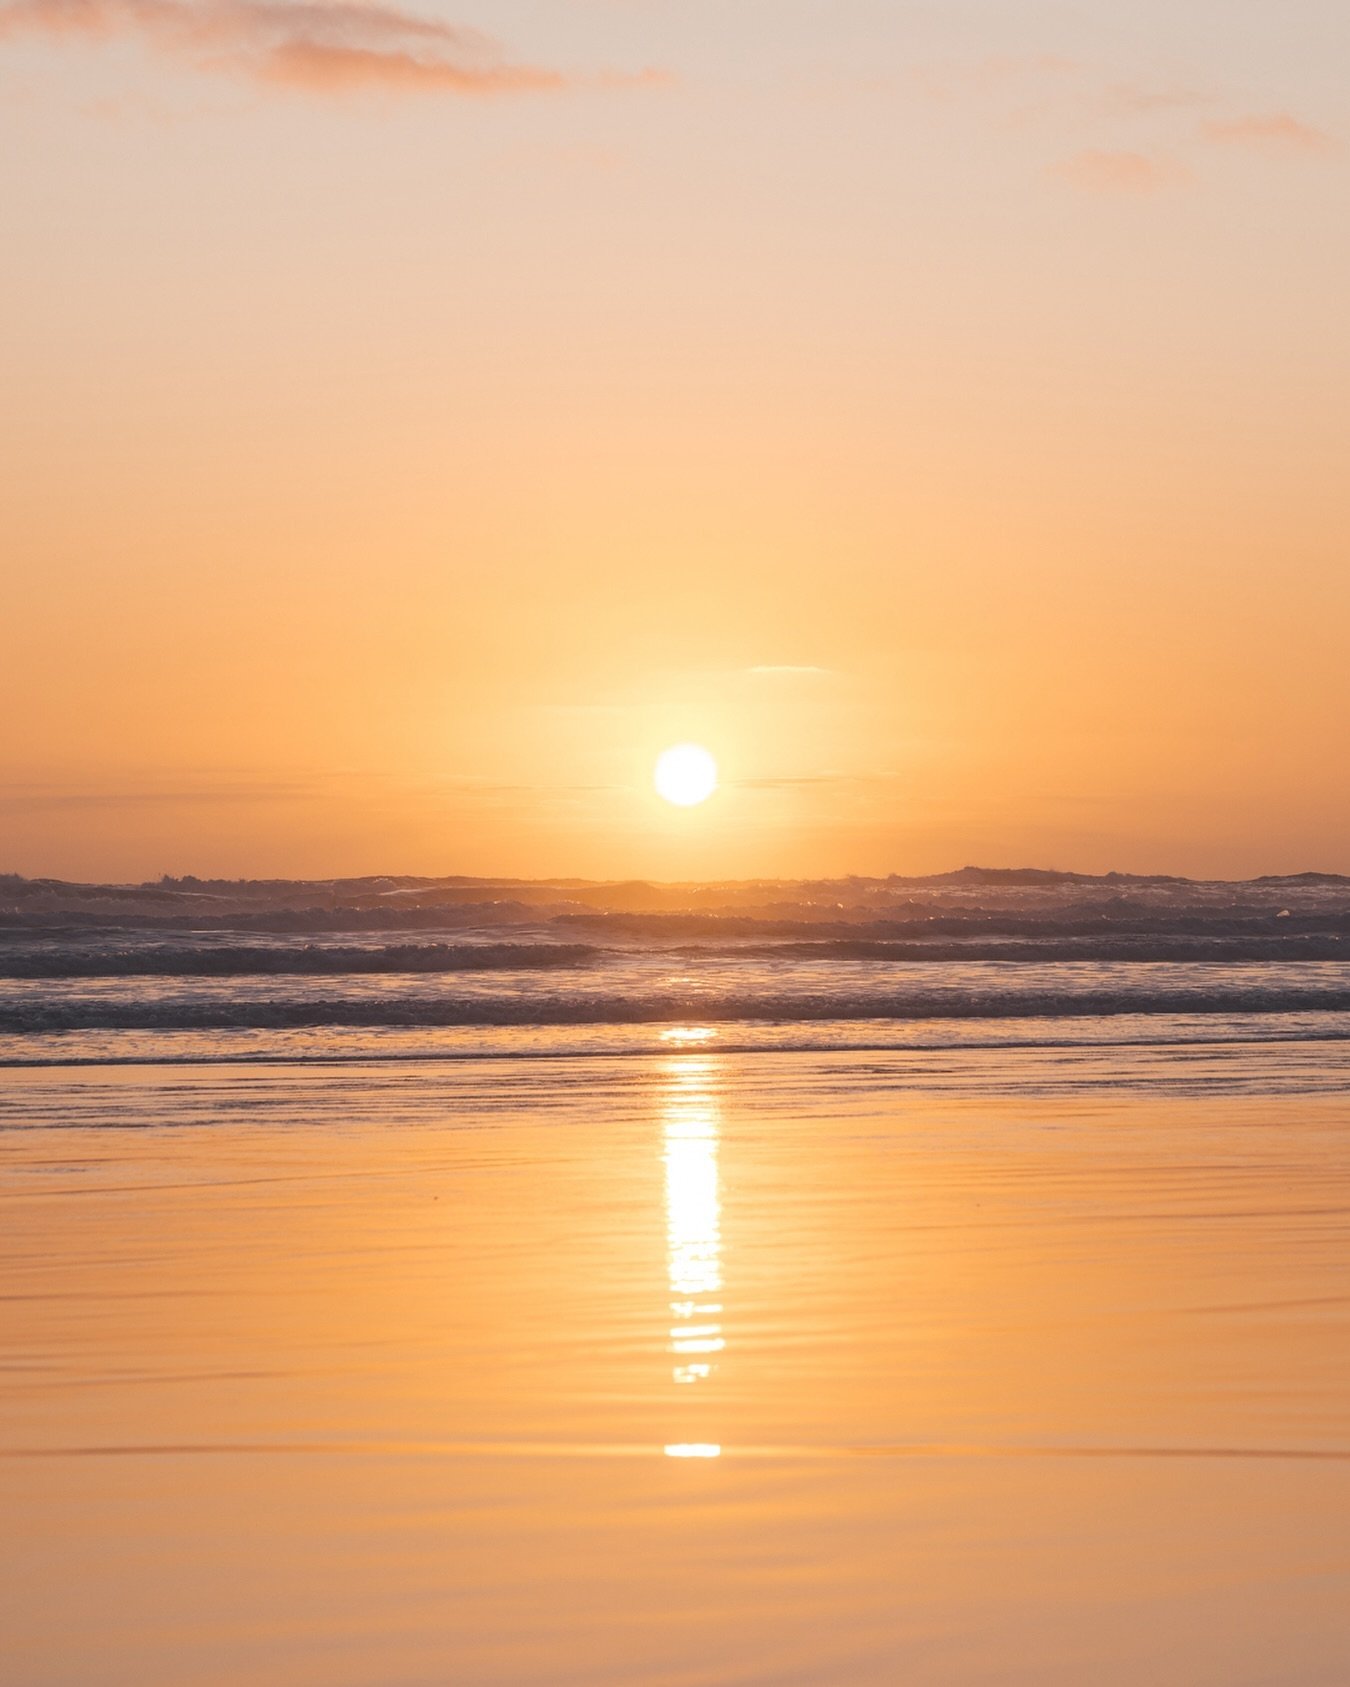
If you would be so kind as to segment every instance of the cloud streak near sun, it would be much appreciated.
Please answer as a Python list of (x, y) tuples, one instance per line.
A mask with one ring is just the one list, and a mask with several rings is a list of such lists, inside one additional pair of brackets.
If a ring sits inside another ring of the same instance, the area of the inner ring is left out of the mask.
[[(270, 86), (326, 94), (365, 90), (483, 96), (557, 91), (580, 82), (561, 70), (511, 61), (496, 42), (477, 31), (416, 15), (397, 6), (349, 0), (91, 0), (5, 0), (0, 5), (0, 39), (27, 35), (62, 41), (134, 38), (203, 72), (233, 73)], [(607, 72), (589, 80), (605, 86), (644, 86), (665, 80), (657, 71)]]
[(1088, 149), (1056, 167), (1056, 173), (1073, 185), (1089, 192), (1111, 194), (1150, 194), (1187, 179), (1187, 172), (1174, 162), (1152, 158), (1135, 151)]
[(1314, 153), (1326, 153), (1335, 150), (1335, 143), (1327, 133), (1284, 112), (1263, 115), (1245, 115), (1230, 119), (1208, 121), (1202, 126), (1205, 139), (1221, 145), (1255, 146)]

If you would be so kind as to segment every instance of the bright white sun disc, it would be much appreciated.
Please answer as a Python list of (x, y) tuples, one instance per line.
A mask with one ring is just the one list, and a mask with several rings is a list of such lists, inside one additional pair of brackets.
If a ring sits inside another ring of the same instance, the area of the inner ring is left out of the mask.
[(706, 800), (717, 789), (717, 765), (712, 755), (702, 746), (685, 743), (668, 748), (658, 757), (654, 772), (654, 784), (659, 795), (676, 806), (694, 806)]

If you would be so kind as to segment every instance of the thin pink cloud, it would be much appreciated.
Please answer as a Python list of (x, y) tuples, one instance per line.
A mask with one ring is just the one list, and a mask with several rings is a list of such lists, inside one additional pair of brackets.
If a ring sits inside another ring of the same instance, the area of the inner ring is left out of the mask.
[[(204, 72), (232, 72), (277, 87), (329, 94), (366, 90), (483, 96), (554, 91), (581, 82), (559, 70), (510, 61), (495, 42), (476, 31), (430, 19), (375, 0), (0, 0), (0, 40), (29, 34), (56, 40), (135, 38)], [(598, 86), (651, 86), (664, 79), (654, 70), (630, 75), (610, 71), (585, 81)]]
[(1214, 119), (1202, 124), (1202, 133), (1207, 140), (1222, 145), (1234, 145), (1314, 153), (1326, 153), (1334, 150), (1335, 143), (1324, 131), (1303, 122), (1285, 112), (1264, 115), (1252, 114), (1230, 119)]
[(458, 64), (444, 55), (291, 38), (275, 45), (255, 57), (250, 55), (246, 68), (259, 79), (279, 86), (323, 93), (365, 89), (449, 92), (465, 96), (544, 91), (562, 88), (567, 80), (560, 72), (510, 64), (491, 66)]
[(1120, 195), (1148, 195), (1178, 184), (1186, 179), (1186, 171), (1174, 161), (1156, 159), (1137, 152), (1089, 149), (1056, 166), (1055, 172), (1076, 187), (1094, 193)]
[(1108, 114), (1130, 117), (1148, 116), (1193, 108), (1212, 102), (1214, 95), (1193, 88), (1179, 87), (1162, 87), (1141, 83), (1116, 83), (1103, 93), (1100, 104)]

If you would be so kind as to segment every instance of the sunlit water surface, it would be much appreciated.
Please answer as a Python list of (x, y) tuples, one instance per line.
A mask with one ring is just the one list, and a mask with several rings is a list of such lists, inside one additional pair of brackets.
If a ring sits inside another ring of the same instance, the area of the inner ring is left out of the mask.
[(9, 1070), (0, 1096), (2, 1679), (26, 1687), (164, 1683), (179, 1687), (437, 1687), (464, 1684), (1171, 1684), (1341, 1687), (1350, 1677), (1350, 1137), (1345, 1044), (727, 1054), (692, 1024), (657, 1054), (539, 1061)]

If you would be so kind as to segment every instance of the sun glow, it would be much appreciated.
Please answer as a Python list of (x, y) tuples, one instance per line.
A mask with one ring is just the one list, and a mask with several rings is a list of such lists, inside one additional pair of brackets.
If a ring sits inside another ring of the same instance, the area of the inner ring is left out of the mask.
[(654, 781), (657, 792), (668, 802), (683, 807), (694, 806), (707, 800), (717, 788), (718, 779), (716, 762), (708, 750), (696, 744), (686, 743), (667, 748), (658, 758), (654, 772)]

